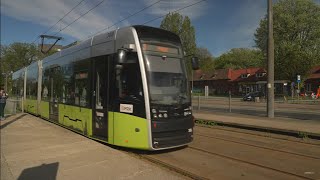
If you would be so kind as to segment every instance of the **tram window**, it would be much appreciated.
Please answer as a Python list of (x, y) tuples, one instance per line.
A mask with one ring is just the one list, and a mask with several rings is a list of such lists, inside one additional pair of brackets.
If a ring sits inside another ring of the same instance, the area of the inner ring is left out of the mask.
[(90, 64), (90, 63), (89, 59), (86, 60), (76, 62), (75, 67), (74, 65), (75, 69), (74, 75), (75, 81), (74, 88), (75, 86), (74, 93), (74, 104), (83, 107), (89, 107), (89, 98), (88, 93), (90, 81), (89, 83), (89, 75), (88, 68)]
[(50, 89), (50, 83), (49, 79), (50, 69), (45, 69), (43, 74), (42, 85), (43, 83), (42, 88), (42, 100), (45, 101), (49, 101), (50, 93), (51, 92)]
[(38, 69), (35, 67), (30, 67), (32, 68), (28, 68), (27, 81), (27, 98), (32, 99), (37, 99), (37, 89)]
[(74, 92), (75, 98), (75, 105), (78, 105), (83, 107), (87, 107), (88, 105), (88, 98), (87, 93), (88, 85), (87, 78), (83, 79), (76, 79), (75, 82), (75, 94)]
[(133, 63), (128, 63), (123, 65), (123, 69), (121, 71), (121, 75), (120, 79), (121, 83), (119, 94), (120, 98), (125, 98), (129, 96), (130, 96), (134, 98), (138, 98), (140, 101), (143, 97), (143, 92), (141, 76), (140, 69), (137, 58), (138, 58), (137, 55), (132, 53), (131, 55), (126, 57), (128, 57), (128, 62), (132, 62)]

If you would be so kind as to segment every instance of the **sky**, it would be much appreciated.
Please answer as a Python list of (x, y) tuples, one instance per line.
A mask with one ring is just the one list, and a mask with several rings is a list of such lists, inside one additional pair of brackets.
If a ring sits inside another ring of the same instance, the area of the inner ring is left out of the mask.
[[(1, 0), (1, 44), (9, 45), (14, 42), (40, 43), (39, 35), (43, 34), (60, 36), (65, 38), (57, 43), (65, 46), (75, 41), (84, 40), (98, 32), (105, 32), (113, 30), (117, 28), (132, 25), (143, 24), (156, 27), (159, 27), (163, 18), (159, 18), (171, 12), (181, 9), (183, 10), (177, 11), (184, 16), (190, 17), (192, 25), (195, 27), (197, 46), (206, 48), (216, 57), (228, 51), (233, 48), (254, 48), (254, 34), (261, 20), (267, 12), (267, 0), (207, 0), (203, 1), (199, 0), (149, 0)], [(141, 12), (131, 17), (125, 18), (139, 11), (145, 7), (149, 7)], [(53, 40), (44, 42), (50, 44)], [(320, 0), (314, 0), (315, 2), (320, 3)], [(72, 9), (73, 9), (67, 16), (66, 14)]]

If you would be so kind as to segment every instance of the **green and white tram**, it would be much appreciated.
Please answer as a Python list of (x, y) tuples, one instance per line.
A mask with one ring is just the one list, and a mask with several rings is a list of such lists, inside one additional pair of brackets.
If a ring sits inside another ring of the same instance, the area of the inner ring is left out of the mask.
[(191, 96), (180, 39), (176, 34), (161, 29), (144, 26), (131, 26), (95, 36), (81, 43), (62, 50), (40, 61), (34, 63), (25, 68), (13, 73), (13, 94), (23, 97), (23, 104), (25, 111), (66, 127), (91, 138), (119, 146), (150, 150), (157, 150), (171, 148), (185, 145), (191, 142), (193, 138), (193, 129), (194, 123), (191, 108)]

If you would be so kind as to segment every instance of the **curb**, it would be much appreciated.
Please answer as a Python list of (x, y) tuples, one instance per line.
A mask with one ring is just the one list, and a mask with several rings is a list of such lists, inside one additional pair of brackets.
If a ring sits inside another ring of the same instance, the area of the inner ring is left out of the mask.
[(222, 126), (237, 128), (243, 129), (270, 133), (283, 135), (296, 137), (298, 138), (302, 138), (306, 137), (312, 139), (320, 140), (320, 134), (312, 133), (313, 132), (298, 131), (294, 130), (282, 129), (270, 127), (265, 127), (250, 125), (241, 124), (235, 123), (225, 122), (213, 120), (195, 119), (195, 123), (197, 124), (201, 124), (211, 126), (217, 125)]

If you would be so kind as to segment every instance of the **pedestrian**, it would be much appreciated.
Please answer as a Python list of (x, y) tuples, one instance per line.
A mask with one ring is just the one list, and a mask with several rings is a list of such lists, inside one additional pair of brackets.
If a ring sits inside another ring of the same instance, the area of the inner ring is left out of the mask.
[(316, 98), (317, 100), (320, 96), (320, 85), (319, 88), (317, 90)]
[(6, 100), (8, 96), (8, 95), (4, 90), (2, 87), (0, 90), (0, 120), (4, 120), (5, 116), (4, 118), (4, 109), (6, 104)]

